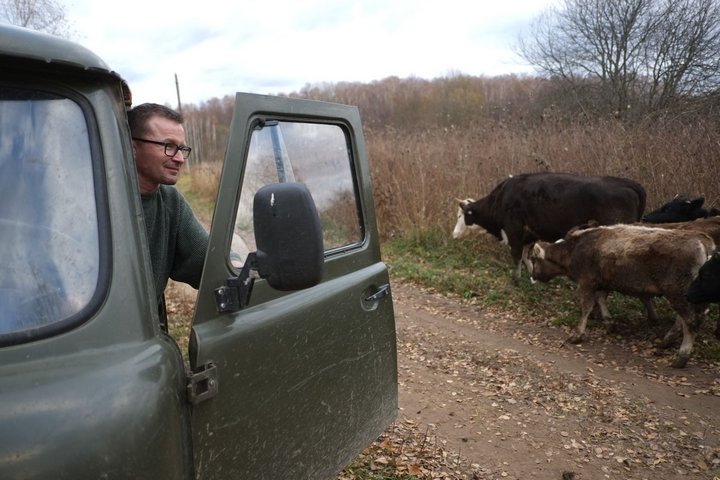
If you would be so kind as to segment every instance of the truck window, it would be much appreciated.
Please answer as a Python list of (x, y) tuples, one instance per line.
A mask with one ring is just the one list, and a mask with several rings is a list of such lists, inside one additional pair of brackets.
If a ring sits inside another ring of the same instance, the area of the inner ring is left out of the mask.
[(0, 85), (0, 215), (0, 344), (19, 338), (30, 340), (47, 334), (48, 327), (69, 320), (86, 306), (95, 292), (99, 273), (99, 244), (93, 174), (87, 124), (79, 104), (62, 96), (29, 89)]
[(248, 253), (255, 250), (252, 214), (252, 203), (255, 192), (266, 184), (280, 182), (302, 182), (309, 188), (321, 220), (325, 250), (330, 255), (360, 243), (363, 239), (363, 228), (358, 209), (357, 197), (347, 136), (341, 126), (328, 124), (275, 121), (258, 125), (251, 137), (242, 190), (236, 215), (232, 250), (244, 259)]

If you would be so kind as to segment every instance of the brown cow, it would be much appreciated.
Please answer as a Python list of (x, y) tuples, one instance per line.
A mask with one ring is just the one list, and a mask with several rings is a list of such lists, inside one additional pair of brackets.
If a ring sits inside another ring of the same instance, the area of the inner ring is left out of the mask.
[(684, 367), (690, 356), (697, 330), (707, 305), (691, 305), (684, 296), (688, 287), (705, 261), (710, 257), (715, 246), (713, 240), (706, 234), (690, 230), (675, 230), (623, 224), (572, 230), (564, 239), (554, 243), (538, 242), (529, 256), (533, 266), (532, 278), (546, 282), (559, 275), (565, 275), (578, 284), (581, 297), (581, 320), (568, 341), (576, 344), (582, 341), (588, 317), (597, 301), (604, 320), (609, 320), (609, 313), (604, 305), (604, 298), (612, 291), (637, 297), (646, 302), (656, 296), (664, 296), (679, 316), (676, 323), (665, 336), (663, 344), (668, 347), (679, 328), (682, 332), (682, 343), (672, 365), (679, 368)]
[[(675, 229), (692, 230), (705, 233), (712, 238), (716, 246), (720, 246), (720, 217), (713, 213), (706, 218), (701, 218), (691, 221), (652, 224), (647, 226), (670, 229)], [(720, 339), (720, 316), (716, 320), (715, 334), (716, 338)], [(650, 312), (652, 305), (650, 303), (648, 312), (651, 319)]]
[(666, 223), (646, 224), (637, 224), (653, 228), (691, 230), (705, 233), (713, 239), (716, 245), (720, 245), (720, 216), (711, 216), (706, 218), (702, 218), (690, 221)]

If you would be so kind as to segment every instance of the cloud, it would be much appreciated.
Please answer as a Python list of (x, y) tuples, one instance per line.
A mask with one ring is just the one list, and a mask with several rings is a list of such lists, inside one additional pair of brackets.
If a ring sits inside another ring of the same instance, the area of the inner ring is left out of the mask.
[(289, 93), (309, 84), (329, 82), (369, 82), (392, 76), (434, 78), (454, 72), (476, 75), (495, 75), (530, 71), (510, 50), (520, 30), (552, 0), (517, 0), (493, 5), (455, 0), (441, 2), (425, 0), (356, 0), (342, 1), (320, 0), (277, 0), (271, 3), (230, 0), (217, 0), (213, 2), (126, 0), (120, 8), (109, 10), (105, 4), (89, 0), (74, 0), (68, 7), (68, 16), (78, 34), (78, 41), (96, 53), (129, 82), (136, 102), (157, 101), (172, 104), (176, 103), (175, 74), (179, 77), (183, 103), (194, 103), (243, 91), (268, 94)]

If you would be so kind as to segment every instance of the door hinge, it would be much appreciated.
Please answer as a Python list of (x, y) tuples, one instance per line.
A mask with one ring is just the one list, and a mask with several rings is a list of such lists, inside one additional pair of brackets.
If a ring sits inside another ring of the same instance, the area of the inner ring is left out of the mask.
[(187, 390), (188, 401), (194, 405), (213, 397), (218, 393), (218, 388), (217, 367), (212, 363), (202, 365), (198, 371), (188, 375)]

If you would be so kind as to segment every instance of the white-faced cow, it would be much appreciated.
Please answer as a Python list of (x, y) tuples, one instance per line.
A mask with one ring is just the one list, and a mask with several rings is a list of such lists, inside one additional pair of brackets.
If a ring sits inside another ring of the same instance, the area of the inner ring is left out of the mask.
[(704, 197), (699, 197), (695, 199), (691, 200), (687, 197), (678, 195), (657, 209), (644, 215), (642, 221), (648, 223), (665, 223), (684, 222), (702, 218), (717, 216), (720, 212), (715, 208), (708, 210), (703, 207)]
[(459, 200), (458, 218), (453, 234), (454, 239), (462, 237), (473, 227), (490, 234), (509, 245), (515, 266), (512, 276), (514, 283), (519, 282), (521, 262), (525, 261), (529, 271), (531, 266), (527, 260), (528, 250), (536, 240), (554, 241), (562, 238), (571, 228), (593, 220), (602, 225), (639, 221), (645, 208), (646, 192), (640, 184), (628, 179), (609, 176), (585, 176), (568, 173), (555, 173), (542, 172), (523, 174), (507, 178), (495, 187), (487, 196), (476, 201), (471, 199)]
[(571, 231), (564, 239), (554, 243), (540, 242), (533, 247), (530, 257), (533, 264), (533, 278), (546, 282), (559, 275), (565, 275), (578, 284), (581, 297), (581, 319), (568, 341), (574, 344), (582, 341), (588, 318), (595, 304), (599, 305), (604, 320), (609, 321), (610, 316), (603, 302), (609, 292), (613, 291), (647, 300), (657, 296), (664, 296), (679, 316), (674, 326), (665, 336), (662, 346), (669, 346), (681, 330), (682, 343), (672, 365), (676, 367), (684, 367), (690, 357), (695, 337), (706, 305), (691, 305), (686, 298), (687, 289), (715, 247), (713, 240), (704, 233), (688, 230), (673, 230), (634, 225), (612, 225)]

